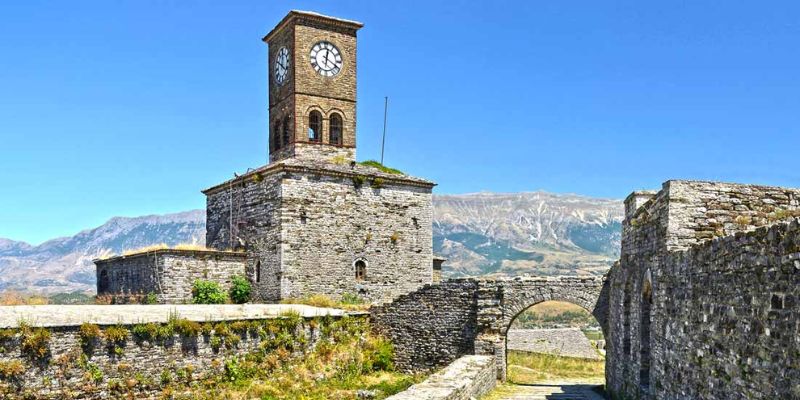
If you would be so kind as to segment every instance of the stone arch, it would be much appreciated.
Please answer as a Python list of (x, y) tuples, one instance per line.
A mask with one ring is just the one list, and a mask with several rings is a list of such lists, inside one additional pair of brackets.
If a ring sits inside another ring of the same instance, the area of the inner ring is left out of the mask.
[(520, 278), (491, 281), (481, 281), (478, 291), (478, 309), (477, 314), (478, 328), (474, 347), (476, 354), (492, 354), (496, 357), (498, 378), (502, 380), (506, 380), (506, 337), (511, 323), (525, 309), (545, 301), (563, 301), (578, 305), (591, 313), (599, 323), (604, 334), (608, 336), (608, 302), (609, 280), (604, 277), (560, 277), (556, 278)]

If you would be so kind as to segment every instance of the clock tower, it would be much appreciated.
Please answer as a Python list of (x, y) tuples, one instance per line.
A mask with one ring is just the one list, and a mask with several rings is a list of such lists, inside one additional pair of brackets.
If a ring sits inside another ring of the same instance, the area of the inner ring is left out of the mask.
[(306, 161), (355, 160), (356, 135), (356, 33), (364, 24), (304, 11), (291, 11), (276, 27), (263, 38), (269, 49), (269, 143), (270, 163), (290, 158)]

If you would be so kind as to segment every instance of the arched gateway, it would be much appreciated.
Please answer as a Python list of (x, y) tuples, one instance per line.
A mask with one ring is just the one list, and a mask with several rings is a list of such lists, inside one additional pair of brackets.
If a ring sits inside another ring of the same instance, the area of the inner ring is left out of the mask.
[(498, 378), (505, 380), (506, 364), (505, 360), (506, 336), (509, 326), (519, 313), (531, 306), (545, 301), (556, 300), (574, 303), (589, 311), (598, 321), (604, 334), (608, 334), (608, 296), (605, 277), (522, 277), (495, 280), (477, 279), (457, 279), (444, 281), (440, 284), (427, 285), (416, 291), (399, 297), (392, 302), (373, 308), (372, 313), (373, 322), (377, 329), (390, 338), (395, 344), (397, 367), (406, 370), (425, 370), (445, 365), (463, 355), (470, 354), (496, 355), (498, 365)]

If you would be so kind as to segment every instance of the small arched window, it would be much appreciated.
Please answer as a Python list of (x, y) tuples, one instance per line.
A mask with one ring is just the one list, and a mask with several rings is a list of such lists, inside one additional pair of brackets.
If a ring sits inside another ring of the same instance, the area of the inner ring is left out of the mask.
[(357, 260), (355, 263), (355, 277), (357, 281), (362, 281), (366, 279), (366, 262), (363, 260)]
[(339, 114), (335, 113), (331, 115), (329, 125), (329, 132), (330, 144), (338, 145), (342, 145), (342, 139), (343, 125), (342, 118)]
[(316, 142), (321, 141), (322, 127), (322, 114), (318, 111), (314, 110), (309, 114), (308, 127), (308, 137), (309, 141)]
[(280, 146), (284, 147), (288, 146), (290, 142), (290, 131), (289, 118), (287, 117), (283, 119), (282, 136), (282, 145)]
[(255, 269), (255, 281), (258, 283), (262, 282), (261, 281), (261, 265), (260, 260), (256, 262)]

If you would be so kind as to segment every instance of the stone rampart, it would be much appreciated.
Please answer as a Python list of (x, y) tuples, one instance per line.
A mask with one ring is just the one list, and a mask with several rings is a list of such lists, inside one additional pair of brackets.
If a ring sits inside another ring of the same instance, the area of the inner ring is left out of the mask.
[(95, 399), (122, 398), (133, 391), (135, 398), (150, 398), (160, 393), (165, 382), (180, 380), (189, 383), (211, 373), (223, 373), (225, 360), (233, 356), (246, 354), (276, 342), (277, 335), (290, 336), (296, 353), (320, 340), (326, 325), (344, 316), (343, 311), (305, 306), (276, 305), (212, 306), (121, 305), (115, 306), (27, 306), (0, 308), (0, 338), (0, 398), (60, 399), (67, 398)]
[(245, 276), (245, 254), (237, 252), (200, 250), (160, 249), (129, 255), (118, 256), (106, 259), (95, 260), (96, 267), (98, 295), (111, 297), (113, 301), (122, 303), (140, 301), (142, 297), (151, 293), (155, 295), (158, 302), (177, 304), (191, 302), (192, 285), (195, 280), (206, 280), (216, 282), (226, 290), (230, 287), (231, 279), (234, 275)]
[(446, 280), (440, 284), (426, 285), (417, 291), (401, 296), (391, 303), (372, 307), (371, 312), (372, 325), (393, 342), (396, 352), (395, 363), (399, 369), (417, 371), (434, 369), (447, 365), (463, 355), (474, 354), (474, 342), (477, 332), (477, 295), (478, 281), (469, 279)]
[(784, 337), (797, 335), (797, 306), (785, 307), (785, 298), (791, 305), (796, 297), (797, 272), (792, 260), (797, 257), (797, 223), (778, 222), (799, 214), (800, 190), (765, 186), (695, 181), (667, 181), (659, 192), (634, 192), (626, 201), (626, 216), (623, 227), (621, 260), (609, 273), (610, 330), (607, 339), (607, 388), (617, 397), (651, 399), (740, 398), (795, 398), (800, 394), (797, 384), (797, 368), (792, 367), (799, 344)]
[(495, 360), (490, 356), (465, 356), (458, 359), (442, 370), (428, 377), (424, 382), (414, 385), (407, 390), (390, 397), (386, 400), (465, 400), (478, 399), (492, 390), (496, 384)]
[(416, 291), (399, 297), (392, 302), (371, 309), (373, 324), (378, 331), (392, 340), (396, 347), (398, 368), (405, 370), (424, 371), (446, 365), (461, 356), (471, 354), (492, 355), (497, 361), (498, 378), (505, 379), (506, 334), (513, 320), (523, 311), (532, 305), (551, 300), (567, 301), (582, 307), (594, 315), (605, 332), (607, 328), (607, 305), (606, 280), (601, 277), (551, 277), (545, 278), (522, 277), (510, 279), (485, 280), (481, 279), (460, 279), (446, 280), (439, 284), (427, 285)]

